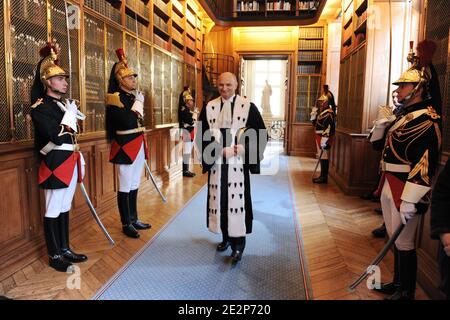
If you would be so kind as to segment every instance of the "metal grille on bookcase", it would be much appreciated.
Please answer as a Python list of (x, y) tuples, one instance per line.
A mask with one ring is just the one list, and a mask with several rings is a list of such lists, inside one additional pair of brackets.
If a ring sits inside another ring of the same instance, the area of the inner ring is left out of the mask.
[(164, 72), (163, 83), (164, 83), (163, 88), (163, 99), (164, 113), (163, 115), (164, 119), (164, 123), (172, 123), (171, 104), (171, 58), (168, 54), (163, 54), (163, 59), (164, 67), (163, 74)]
[(432, 1), (428, 1), (428, 5), (426, 29), (426, 38), (435, 41), (437, 44), (437, 50), (433, 58), (433, 63), (438, 74), (442, 98), (443, 100), (443, 145), (442, 147), (443, 151), (450, 151), (450, 108), (448, 107), (450, 104), (450, 55), (447, 53), (450, 52), (448, 37), (450, 31), (448, 21), (448, 13), (450, 9), (450, 2), (447, 0), (434, 0)]
[(183, 88), (183, 64), (180, 60), (172, 59), (172, 122), (178, 122), (178, 114), (179, 94), (182, 92)]
[(85, 131), (88, 132), (100, 131), (104, 130), (105, 91), (104, 48), (104, 23), (88, 14), (84, 14), (85, 40), (85, 60), (86, 80), (85, 84), (86, 96), (86, 110)]
[(162, 88), (163, 84), (162, 82), (163, 76), (162, 72), (163, 60), (162, 55), (164, 54), (159, 50), (155, 49), (153, 50), (154, 74), (154, 81), (153, 85), (154, 89), (153, 96), (153, 111), (154, 115), (155, 125), (159, 125), (163, 123), (162, 112), (163, 103)]
[[(7, 102), (6, 81), (5, 56), (3, 52), (0, 56), (0, 88), (5, 88), (2, 90), (0, 90), (0, 117), (3, 121), (0, 121), (0, 142), (7, 142), (11, 140), (10, 119), (10, 115), (8, 106)], [(4, 10), (3, 6), (0, 6), (0, 21), (4, 21)], [(4, 49), (4, 37), (0, 37), (0, 47)], [(4, 34), (3, 23), (0, 23), (0, 34)], [(13, 50), (17, 49), (14, 46), (12, 49)]]
[[(123, 48), (123, 32), (112, 27), (107, 25), (106, 36), (106, 46), (107, 50), (106, 63), (106, 68), (108, 77), (109, 77), (113, 66), (118, 60), (117, 56), (115, 51), (119, 48)], [(106, 80), (109, 81), (109, 78)]]
[(13, 139), (18, 140), (28, 140), (33, 138), (32, 120), (30, 114), (30, 92), (35, 73), (34, 73), (36, 66), (40, 59), (39, 54), (39, 49), (45, 45), (47, 41), (47, 18), (46, 1), (42, 0), (34, 1), (10, 1), (11, 5), (11, 37), (12, 59), (13, 74), (12, 75), (12, 84), (13, 92), (12, 96), (13, 108)]
[(128, 64), (128, 66), (134, 70), (136, 73), (138, 70), (138, 66), (137, 45), (137, 39), (127, 34), (125, 38), (125, 53), (127, 58)]
[[(79, 35), (79, 23), (81, 22), (74, 19), (79, 19), (79, 7), (74, 5), (68, 5), (67, 10), (68, 8), (69, 27), (67, 28), (66, 10), (65, 1), (61, 0), (51, 0), (51, 36), (57, 40), (61, 48), (58, 58), (61, 66), (67, 72), (69, 72), (69, 51), (70, 49), (71, 63), (71, 69), (72, 73), (71, 78), (71, 83), (69, 83), (71, 96), (74, 99), (80, 100), (79, 72), (80, 68), (79, 59), (79, 47), (78, 43)], [(69, 47), (67, 31), (69, 29), (70, 39), (70, 45)]]
[(147, 127), (151, 127), (152, 120), (151, 109), (151, 47), (143, 42), (140, 42), (139, 58), (140, 68), (140, 73), (138, 78), (139, 84), (139, 89), (143, 92), (145, 97), (144, 110), (144, 125)]

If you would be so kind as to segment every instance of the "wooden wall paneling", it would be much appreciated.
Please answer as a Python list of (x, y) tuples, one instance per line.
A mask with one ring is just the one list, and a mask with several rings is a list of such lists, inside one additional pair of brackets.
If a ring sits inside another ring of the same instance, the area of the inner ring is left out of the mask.
[(93, 198), (96, 202), (96, 205), (99, 206), (115, 197), (118, 190), (115, 165), (109, 162), (109, 144), (105, 141), (99, 142), (96, 144), (94, 153), (95, 165), (93, 175), (95, 178), (96, 192)]
[(31, 213), (28, 203), (28, 199), (27, 176), (30, 171), (26, 166), (26, 162), (24, 158), (11, 161), (0, 161), (0, 185), (5, 186), (2, 191), (2, 201), (0, 201), (0, 221), (3, 221), (0, 225), (0, 252), (6, 253), (26, 243), (30, 237), (30, 224), (29, 217)]
[(148, 134), (149, 152), (149, 159), (150, 157), (149, 165), (152, 172), (156, 172), (155, 173), (159, 171), (157, 156), (159, 152), (159, 146), (158, 141), (159, 141), (157, 132), (153, 131), (155, 132), (151, 132)]
[(160, 134), (160, 175), (164, 175), (168, 173), (169, 165), (169, 148), (168, 143), (169, 143), (167, 135), (168, 130), (167, 132), (166, 128), (164, 131), (160, 131), (159, 136)]
[(29, 215), (30, 219), (30, 223), (31, 237), (34, 238), (43, 236), (43, 220), (45, 213), (45, 201), (43, 189), (39, 188), (38, 181), (38, 174), (40, 162), (37, 157), (33, 157), (34, 152), (30, 150), (28, 159), (26, 159), (27, 163), (27, 167), (30, 170), (27, 176), (28, 201), (30, 210)]
[(292, 136), (291, 143), (290, 151), (290, 155), (297, 156), (314, 156), (316, 153), (316, 149), (314, 127), (309, 123), (297, 123), (291, 125)]
[(441, 279), (438, 262), (438, 253), (440, 249), (440, 241), (431, 239), (430, 234), (430, 210), (423, 216), (418, 228), (418, 233), (416, 238), (417, 242), (418, 264), (418, 281), (430, 296), (433, 299), (444, 299), (445, 297), (439, 287)]

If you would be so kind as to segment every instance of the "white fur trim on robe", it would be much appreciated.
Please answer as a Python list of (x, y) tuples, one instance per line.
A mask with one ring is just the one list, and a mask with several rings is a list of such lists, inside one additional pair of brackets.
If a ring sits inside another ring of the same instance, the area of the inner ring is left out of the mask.
[[(228, 206), (227, 210), (228, 222), (228, 235), (231, 237), (241, 237), (246, 235), (245, 212), (244, 175), (243, 168), (243, 159), (239, 156), (228, 158), (228, 178), (227, 185), (221, 181), (221, 172), (222, 156), (218, 159), (210, 171), (208, 189), (209, 193), (208, 206), (208, 222), (210, 231), (216, 233), (221, 233), (220, 222), (220, 213), (221, 215), (220, 200), (221, 188), (223, 185), (228, 187)], [(250, 102), (237, 94), (234, 106), (233, 118), (231, 128), (232, 141), (231, 146), (234, 146), (236, 133), (242, 128), (246, 127), (250, 106)], [(222, 138), (220, 135), (220, 122), (219, 124), (221, 99), (220, 97), (209, 102), (206, 107), (207, 120), (213, 135), (218, 143), (222, 143)]]

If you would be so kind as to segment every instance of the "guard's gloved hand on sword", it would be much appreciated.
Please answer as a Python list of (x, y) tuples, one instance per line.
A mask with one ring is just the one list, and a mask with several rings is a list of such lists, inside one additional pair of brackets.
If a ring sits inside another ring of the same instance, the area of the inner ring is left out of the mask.
[(415, 215), (417, 211), (415, 204), (415, 203), (408, 202), (403, 200), (400, 206), (400, 213), (401, 219), (403, 224), (406, 224), (408, 220), (412, 219)]
[(320, 144), (321, 149), (325, 149), (329, 146), (328, 145), (327, 143), (329, 138), (327, 137), (322, 137), (320, 143)]

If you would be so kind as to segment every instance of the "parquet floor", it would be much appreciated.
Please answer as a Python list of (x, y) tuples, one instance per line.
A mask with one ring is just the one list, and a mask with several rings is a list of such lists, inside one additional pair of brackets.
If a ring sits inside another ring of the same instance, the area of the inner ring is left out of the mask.
[[(382, 299), (383, 297), (372, 292), (362, 283), (354, 293), (348, 292), (347, 287), (364, 269), (382, 247), (384, 239), (376, 239), (371, 236), (371, 230), (381, 224), (381, 217), (372, 210), (379, 204), (343, 195), (332, 182), (327, 185), (315, 185), (311, 183), (311, 175), (316, 160), (307, 158), (291, 157), (289, 161), (290, 178), (302, 231), (305, 258), (311, 281), (313, 299)], [(193, 178), (180, 178), (164, 186), (163, 191), (169, 200), (167, 204), (163, 204), (154, 192), (150, 196), (140, 193), (138, 206), (141, 220), (152, 223), (152, 228), (148, 231), (141, 231), (140, 239), (131, 239), (124, 236), (121, 232), (119, 217), (115, 207), (103, 215), (102, 220), (116, 242), (116, 246), (112, 248), (99, 230), (94, 221), (85, 226), (85, 231), (71, 239), (71, 246), (75, 251), (87, 254), (90, 260), (80, 265), (80, 283), (76, 278), (66, 274), (53, 271), (47, 264), (46, 257), (42, 257), (0, 283), (0, 294), (15, 299), (90, 299), (112, 276), (168, 223), (191, 197), (195, 195), (206, 182), (206, 175), (200, 175), (200, 168), (196, 168), (197, 176)], [(382, 280), (391, 280), (392, 257), (390, 253), (381, 264)], [(420, 288), (417, 291), (417, 299), (428, 299)]]

